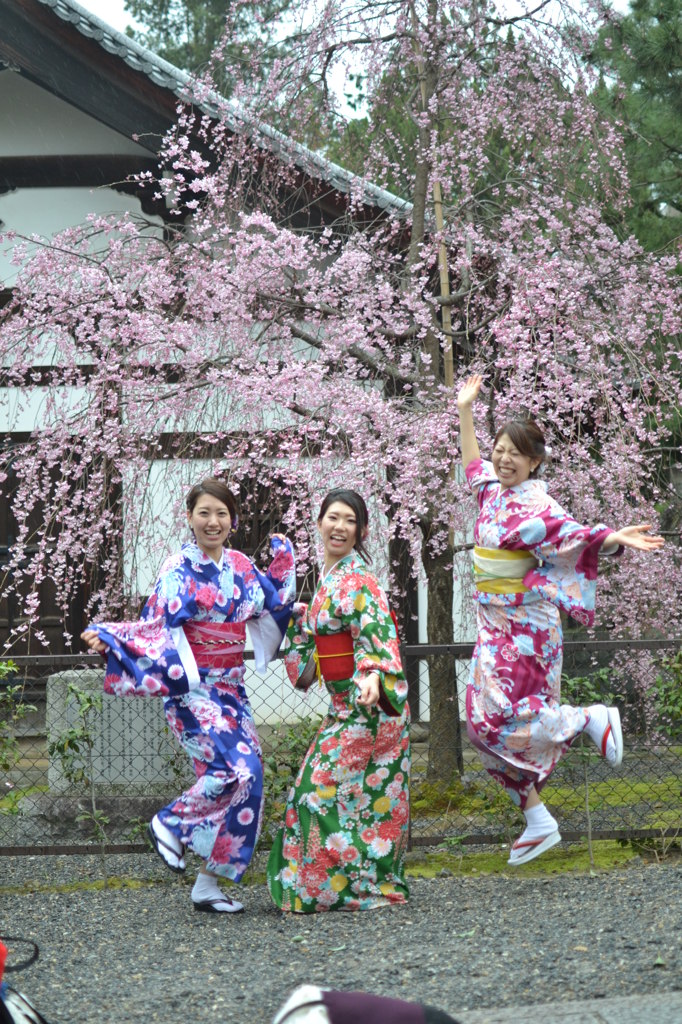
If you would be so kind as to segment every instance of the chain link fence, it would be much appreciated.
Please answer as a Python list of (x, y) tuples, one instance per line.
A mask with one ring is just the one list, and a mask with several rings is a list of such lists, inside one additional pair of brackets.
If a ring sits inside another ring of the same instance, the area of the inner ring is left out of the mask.
[[(116, 698), (102, 694), (101, 659), (86, 656), (16, 657), (12, 671), (0, 664), (0, 855), (86, 852), (97, 848), (116, 853), (143, 848), (146, 824), (156, 809), (178, 794), (193, 777), (190, 764), (167, 730), (162, 701), (154, 698)], [(625, 737), (625, 757), (619, 769), (610, 768), (587, 738), (581, 737), (555, 771), (542, 796), (559, 823), (564, 838), (632, 838), (682, 836), (682, 641), (676, 640), (568, 642), (565, 648), (563, 698), (569, 704), (616, 703), (621, 708)], [(478, 844), (506, 842), (518, 832), (518, 813), (497, 783), (489, 779), (466, 735), (464, 700), (472, 644), (404, 646), (403, 653), (411, 685), (413, 760), (411, 839), (413, 846), (439, 843)], [(316, 688), (305, 698), (291, 688), (279, 663), (262, 679), (249, 667), (246, 681), (263, 747), (266, 775), (266, 817), (263, 841), (265, 845), (281, 817), (287, 790), (327, 705), (324, 692)], [(429, 670), (434, 658), (449, 666), (446, 701), (457, 702), (461, 714), (432, 721)], [(456, 749), (458, 770), (442, 778), (440, 754)]]

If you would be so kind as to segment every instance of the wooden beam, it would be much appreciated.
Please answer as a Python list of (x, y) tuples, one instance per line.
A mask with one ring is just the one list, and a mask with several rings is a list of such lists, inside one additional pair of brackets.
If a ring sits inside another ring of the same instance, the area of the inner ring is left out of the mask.
[(99, 187), (125, 183), (130, 176), (145, 170), (158, 174), (158, 162), (152, 157), (111, 154), (95, 155), (84, 154), (80, 155), (53, 155), (0, 157), (0, 194), (24, 188)]

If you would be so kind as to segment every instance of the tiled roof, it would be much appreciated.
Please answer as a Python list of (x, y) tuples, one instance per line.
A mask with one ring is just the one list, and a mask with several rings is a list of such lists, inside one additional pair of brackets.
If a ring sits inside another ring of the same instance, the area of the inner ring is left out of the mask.
[[(253, 133), (257, 141), (273, 153), (284, 152), (291, 154), (296, 163), (308, 174), (328, 184), (334, 189), (345, 194), (360, 193), (367, 204), (404, 215), (410, 214), (412, 205), (389, 192), (361, 179), (345, 169), (261, 122), (255, 121), (251, 113), (239, 105), (216, 97), (215, 107), (206, 99), (199, 104), (208, 114), (215, 113), (219, 102), (223, 115), (233, 113), (235, 131), (243, 131), (245, 125)], [(187, 99), (191, 93), (192, 79), (190, 75), (161, 58), (134, 40), (113, 28), (72, 0), (38, 0), (41, 4), (52, 9), (61, 19), (72, 24), (83, 35), (94, 40), (107, 51), (121, 58), (132, 68), (144, 74), (157, 85), (171, 91), (181, 99)]]

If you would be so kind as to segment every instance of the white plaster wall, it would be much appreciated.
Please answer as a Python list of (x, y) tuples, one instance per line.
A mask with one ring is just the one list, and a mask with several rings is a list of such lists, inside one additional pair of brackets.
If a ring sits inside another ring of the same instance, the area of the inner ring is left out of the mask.
[(5, 69), (0, 71), (0, 153), (5, 156), (66, 155), (89, 154), (123, 154), (149, 156), (149, 151), (137, 143), (106, 126), (14, 71)]
[[(133, 197), (120, 194), (109, 188), (88, 189), (84, 188), (34, 188), (18, 190), (0, 197), (0, 219), (3, 224), (2, 231), (15, 232), (24, 238), (36, 235), (40, 239), (47, 241), (56, 234), (64, 229), (84, 223), (90, 214), (100, 215), (134, 213), (162, 226), (160, 218), (150, 218), (143, 214), (139, 202)], [(12, 288), (19, 269), (13, 264), (14, 242), (0, 242), (0, 288)]]
[[(13, 71), (3, 69), (0, 73), (0, 157), (55, 155), (136, 155), (146, 159), (150, 154), (148, 150), (90, 117)], [(40, 188), (22, 189), (0, 196), (0, 231), (11, 231), (23, 236), (37, 235), (45, 240), (66, 228), (84, 223), (89, 214), (121, 214), (127, 211), (142, 215), (141, 204), (133, 197), (120, 194), (109, 188)], [(11, 288), (16, 278), (17, 269), (12, 264), (13, 243), (0, 243), (0, 287)], [(160, 225), (159, 218), (147, 218)]]
[[(14, 388), (0, 388), (0, 434), (8, 432), (31, 432), (44, 418), (47, 389), (37, 388), (31, 390)], [(85, 389), (68, 388), (63, 390), (63, 398), (69, 411), (76, 412), (79, 406), (84, 406), (87, 396)]]

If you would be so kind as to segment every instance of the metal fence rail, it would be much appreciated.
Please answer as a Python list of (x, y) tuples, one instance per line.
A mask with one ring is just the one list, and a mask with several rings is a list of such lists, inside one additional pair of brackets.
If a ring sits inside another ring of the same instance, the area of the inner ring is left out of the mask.
[[(87, 655), (14, 658), (17, 671), (0, 678), (0, 854), (84, 852), (95, 848), (121, 852), (144, 847), (143, 827), (156, 809), (179, 792), (191, 777), (191, 768), (167, 731), (161, 700), (105, 697), (101, 692), (101, 659)], [(652, 641), (568, 641), (565, 646), (564, 700), (569, 703), (617, 702), (623, 718), (627, 749), (622, 765), (613, 771), (588, 740), (581, 737), (555, 771), (542, 796), (560, 824), (563, 837), (626, 838), (682, 836), (682, 642), (678, 638)], [(510, 840), (518, 830), (518, 812), (482, 767), (466, 736), (463, 703), (472, 644), (406, 646), (402, 649), (411, 684), (414, 715), (411, 841), (414, 846), (446, 841), (456, 844), (484, 844)], [(322, 691), (306, 699), (293, 692), (278, 664), (263, 681), (249, 671), (247, 684), (264, 751), (267, 796), (264, 844), (281, 817), (286, 791), (327, 704)], [(430, 716), (429, 665), (431, 657), (451, 658), (450, 698), (460, 703), (459, 735), (445, 734)], [(444, 779), (432, 755), (440, 744), (461, 744), (460, 770)]]

